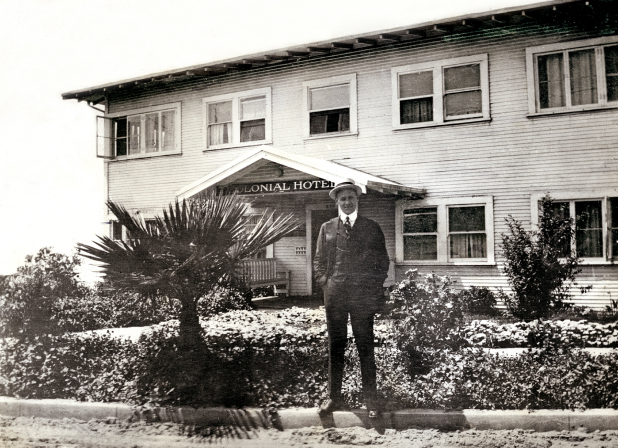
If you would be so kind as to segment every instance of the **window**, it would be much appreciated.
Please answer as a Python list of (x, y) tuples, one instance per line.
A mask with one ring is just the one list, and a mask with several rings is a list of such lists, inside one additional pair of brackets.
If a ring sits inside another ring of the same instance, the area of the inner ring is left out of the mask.
[(475, 197), (471, 198), (437, 198), (414, 201), (399, 201), (397, 207), (396, 238), (396, 262), (415, 264), (438, 264), (442, 263), (463, 264), (490, 264), (494, 263), (493, 234), (493, 199), (489, 197)]
[(310, 81), (303, 84), (303, 93), (305, 114), (304, 119), (304, 137), (318, 137), (357, 134), (356, 79), (356, 74), (323, 79)]
[(437, 246), (438, 229), (437, 228), (437, 207), (430, 207), (428, 208), (411, 208), (403, 210), (404, 254), (404, 259), (409, 260), (432, 260), (437, 261), (438, 257)]
[(486, 246), (487, 236), (485, 230), (485, 206), (461, 206), (457, 207), (447, 206), (448, 218), (448, 232), (449, 250), (448, 254), (451, 259), (485, 259), (487, 255), (487, 250)]
[(535, 47), (526, 49), (527, 61), (529, 100), (530, 114), (574, 111), (599, 108), (609, 106), (618, 106), (618, 37), (604, 38)]
[(603, 232), (601, 219), (602, 211), (602, 200), (578, 200), (576, 201), (557, 201), (553, 204), (556, 214), (561, 217), (574, 219), (576, 231), (575, 232), (575, 240), (573, 246), (566, 245), (562, 248), (562, 252), (565, 256), (570, 252), (576, 252), (579, 257), (584, 258), (599, 258), (603, 257)]
[(97, 152), (100, 157), (113, 158), (129, 158), (146, 157), (176, 153), (180, 153), (180, 103), (171, 104), (123, 112), (109, 114), (105, 117), (97, 117), (98, 122), (97, 133)]
[(487, 54), (473, 56), (398, 67), (391, 69), (393, 90), (393, 126), (397, 129), (443, 124), (451, 122), (490, 119), (489, 108), (488, 60)]
[[(565, 244), (561, 251), (565, 256), (569, 253), (576, 253), (584, 263), (606, 263), (618, 257), (618, 192), (612, 191), (607, 195), (600, 194), (594, 195), (583, 192), (575, 192), (571, 193), (565, 192), (551, 193), (554, 211), (557, 216), (565, 218), (571, 218), (575, 224), (575, 237), (573, 242)], [(538, 223), (539, 204), (544, 195), (536, 194), (532, 196), (533, 210), (533, 223)]]
[(110, 221), (110, 238), (115, 241), (121, 241), (124, 239), (123, 236), (123, 226), (117, 221)]
[(205, 122), (205, 145), (207, 149), (237, 146), (244, 146), (267, 143), (271, 143), (271, 120), (270, 116), (271, 88), (262, 89), (240, 92), (230, 95), (222, 95), (203, 99)]

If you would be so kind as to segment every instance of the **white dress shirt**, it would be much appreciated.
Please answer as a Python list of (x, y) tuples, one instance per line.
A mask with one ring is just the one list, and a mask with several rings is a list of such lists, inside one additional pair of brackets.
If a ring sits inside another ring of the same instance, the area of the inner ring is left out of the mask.
[(353, 228), (354, 225), (358, 214), (356, 209), (353, 213), (349, 215), (345, 214), (340, 208), (339, 210), (339, 216), (343, 224), (345, 224), (347, 218), (349, 217), (351, 227)]

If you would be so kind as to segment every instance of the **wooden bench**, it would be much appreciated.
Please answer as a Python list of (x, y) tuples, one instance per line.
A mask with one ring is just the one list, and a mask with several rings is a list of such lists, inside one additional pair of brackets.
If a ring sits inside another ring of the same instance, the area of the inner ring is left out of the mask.
[(274, 291), (276, 295), (282, 295), (289, 296), (290, 282), (290, 271), (279, 272), (277, 269), (277, 261), (274, 259), (251, 259), (242, 261), (242, 272), (246, 282), (252, 288), (274, 286)]

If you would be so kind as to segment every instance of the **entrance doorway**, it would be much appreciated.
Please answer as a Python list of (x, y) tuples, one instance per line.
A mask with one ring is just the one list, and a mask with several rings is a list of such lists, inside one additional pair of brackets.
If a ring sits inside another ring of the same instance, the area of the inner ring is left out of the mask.
[(311, 262), (312, 294), (321, 294), (322, 292), (321, 286), (316, 283), (313, 268), (313, 261), (317, 245), (317, 241), (321, 225), (325, 222), (337, 216), (339, 211), (334, 206), (327, 209), (317, 209), (311, 210), (311, 254), (310, 258)]

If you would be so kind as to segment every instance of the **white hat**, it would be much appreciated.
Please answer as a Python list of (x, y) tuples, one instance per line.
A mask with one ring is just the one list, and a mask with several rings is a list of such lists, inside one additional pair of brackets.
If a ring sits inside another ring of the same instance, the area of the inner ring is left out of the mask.
[(339, 183), (329, 192), (329, 196), (334, 200), (336, 200), (336, 196), (339, 191), (344, 189), (348, 189), (355, 190), (358, 196), (362, 195), (362, 190), (360, 186), (356, 185), (350, 178), (346, 180)]

